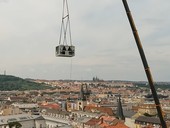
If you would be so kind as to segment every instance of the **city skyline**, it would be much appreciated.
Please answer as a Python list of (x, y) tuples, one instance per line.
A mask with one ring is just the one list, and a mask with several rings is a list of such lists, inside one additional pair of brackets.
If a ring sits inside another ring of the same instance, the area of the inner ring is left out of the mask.
[[(62, 11), (62, 0), (0, 0), (0, 48), (0, 59), (1, 57), (0, 70), (2, 75), (6, 69), (6, 74), (14, 75), (25, 78), (46, 79), (77, 79), (82, 80), (91, 79), (95, 76), (105, 80), (142, 80), (146, 81), (146, 76), (143, 67), (129, 23), (121, 0), (102, 0), (94, 1), (88, 0), (84, 1), (74, 0), (68, 1), (70, 14), (72, 40), (75, 47), (75, 57), (71, 58), (60, 58), (55, 56), (55, 48), (59, 42), (60, 31)], [(167, 58), (170, 54), (169, 50), (170, 46), (168, 43), (170, 39), (169, 34), (170, 19), (168, 16), (170, 1), (166, 0), (163, 2), (156, 0), (146, 1), (148, 0), (139, 1), (129, 0), (128, 2), (138, 30), (148, 62), (152, 72), (154, 81), (170, 81), (169, 78), (170, 75), (169, 70), (170, 60)]]

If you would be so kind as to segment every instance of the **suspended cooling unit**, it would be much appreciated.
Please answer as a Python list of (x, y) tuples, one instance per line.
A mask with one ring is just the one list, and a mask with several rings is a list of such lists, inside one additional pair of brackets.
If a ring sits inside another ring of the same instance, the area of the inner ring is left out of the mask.
[(62, 21), (60, 33), (59, 44), (60, 45), (56, 46), (56, 56), (59, 57), (71, 57), (75, 56), (75, 46), (72, 45), (71, 31), (70, 26), (69, 12), (68, 8), (68, 4), (67, 0), (63, 0), (63, 6)]

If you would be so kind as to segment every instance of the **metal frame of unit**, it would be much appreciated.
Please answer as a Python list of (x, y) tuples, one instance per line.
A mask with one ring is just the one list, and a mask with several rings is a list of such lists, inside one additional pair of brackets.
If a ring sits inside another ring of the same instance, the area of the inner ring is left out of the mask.
[(71, 57), (75, 56), (75, 46), (72, 45), (71, 31), (70, 27), (69, 12), (68, 8), (68, 4), (67, 0), (63, 0), (63, 6), (62, 21), (60, 33), (59, 44), (60, 45), (56, 46), (56, 56), (59, 57)]
[(75, 56), (75, 46), (61, 45), (60, 45), (56, 47), (56, 56), (61, 57), (71, 57)]

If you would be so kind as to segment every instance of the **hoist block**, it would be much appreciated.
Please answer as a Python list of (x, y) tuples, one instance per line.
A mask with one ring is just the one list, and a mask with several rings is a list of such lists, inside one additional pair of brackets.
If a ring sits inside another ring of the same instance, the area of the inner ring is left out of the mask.
[(75, 56), (75, 46), (61, 45), (60, 45), (56, 47), (56, 56), (59, 57), (71, 57)]

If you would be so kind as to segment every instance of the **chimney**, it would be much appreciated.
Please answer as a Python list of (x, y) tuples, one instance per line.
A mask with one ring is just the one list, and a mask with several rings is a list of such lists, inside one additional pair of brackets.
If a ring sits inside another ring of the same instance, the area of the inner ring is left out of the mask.
[(103, 122), (103, 118), (101, 118), (101, 125)]

